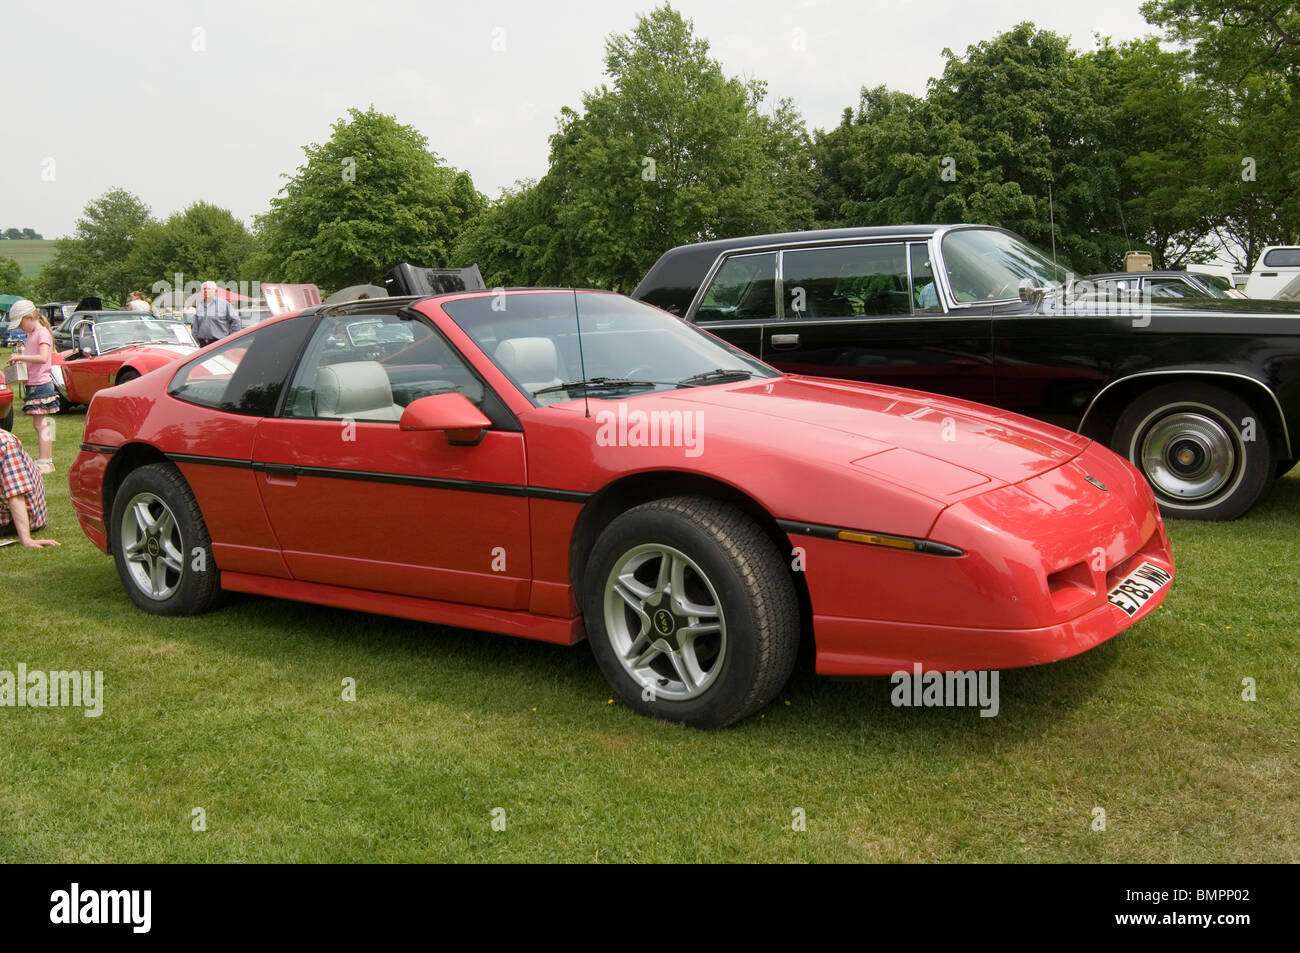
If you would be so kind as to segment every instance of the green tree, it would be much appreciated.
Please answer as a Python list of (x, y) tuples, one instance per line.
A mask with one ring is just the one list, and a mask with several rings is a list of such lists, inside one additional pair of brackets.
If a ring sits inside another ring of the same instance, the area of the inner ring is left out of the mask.
[(129, 272), (137, 290), (147, 290), (159, 281), (174, 282), (177, 273), (184, 275), (184, 281), (209, 279), (226, 281), (246, 279), (245, 266), (255, 247), (255, 240), (245, 226), (229, 210), (201, 201), (159, 223), (152, 223), (142, 231), (131, 253)]
[(151, 223), (150, 209), (136, 196), (120, 188), (114, 188), (87, 204), (71, 238), (55, 240), (55, 256), (42, 268), (37, 284), (42, 295), (62, 299), (74, 299), (93, 294), (110, 301), (123, 302), (131, 289), (129, 260), (137, 238)]
[(694, 35), (693, 24), (667, 4), (639, 18), (632, 32), (607, 39), (605, 67), (609, 83), (583, 96), (582, 112), (565, 107), (551, 141), (549, 172), (537, 183), (505, 193), (472, 228), (459, 248), (500, 281), (593, 286), (629, 291), (661, 253), (674, 245), (732, 235), (806, 227), (812, 222), (812, 169), (808, 137), (798, 113), (784, 100), (767, 112), (760, 109), (766, 94), (764, 83), (725, 77), (719, 63), (708, 55), (708, 41)]
[(7, 257), (0, 257), (0, 293), (25, 295), (27, 291), (27, 284), (23, 278), (21, 265), (15, 259)]
[(426, 137), (371, 107), (364, 111), (354, 109), (333, 125), (333, 134), (326, 143), (305, 146), (306, 160), (256, 223), (261, 248), (249, 264), (262, 280), (314, 282), (326, 289), (372, 281), (394, 264), (405, 259), (424, 266), (454, 266), (449, 249), (467, 222), (484, 209), (486, 203), (468, 174), (449, 167), (429, 149)]
[(20, 229), (11, 227), (4, 230), (3, 236), (2, 237), (7, 240), (15, 240), (20, 239), (23, 237)]

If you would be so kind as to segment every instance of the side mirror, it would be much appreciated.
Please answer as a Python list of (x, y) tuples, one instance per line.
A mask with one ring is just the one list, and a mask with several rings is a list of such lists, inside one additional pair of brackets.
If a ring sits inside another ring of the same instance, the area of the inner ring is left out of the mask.
[(405, 409), (399, 421), (399, 428), (403, 431), (445, 431), (448, 442), (454, 446), (477, 446), (483, 439), (492, 422), (461, 393), (447, 393), (423, 397), (411, 402)]

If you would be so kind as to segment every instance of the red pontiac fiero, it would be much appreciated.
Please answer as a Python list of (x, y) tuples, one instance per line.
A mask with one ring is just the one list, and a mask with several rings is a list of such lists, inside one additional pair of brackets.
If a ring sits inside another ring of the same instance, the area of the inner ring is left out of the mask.
[(86, 535), (112, 556), (128, 596), (149, 612), (184, 615), (209, 609), (225, 589), (570, 644), (587, 637), (601, 670), (627, 704), (643, 713), (703, 726), (725, 726), (772, 701), (792, 671), (800, 637), (813, 639), (818, 672), (843, 676), (1027, 666), (1074, 656), (1106, 640), (1153, 610), (1167, 594), (1174, 570), (1169, 544), (1152, 492), (1133, 467), (1109, 450), (1064, 430), (974, 404), (886, 386), (785, 375), (665, 312), (608, 292), (517, 290), (369, 300), (316, 308), (255, 326), (171, 368), (99, 394), (88, 415), (82, 449), (70, 473), (74, 506)]

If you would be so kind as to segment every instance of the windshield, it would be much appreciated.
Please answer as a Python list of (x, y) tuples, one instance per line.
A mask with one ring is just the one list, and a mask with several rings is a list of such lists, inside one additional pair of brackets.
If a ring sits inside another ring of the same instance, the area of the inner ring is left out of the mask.
[(943, 261), (950, 287), (959, 302), (976, 302), (1019, 299), (1020, 284), (1028, 278), (1041, 288), (1050, 289), (1062, 285), (1070, 275), (1069, 266), (1054, 264), (1051, 258), (1013, 235), (990, 229), (960, 229), (943, 236), (942, 244)]
[(514, 383), (539, 405), (583, 397), (621, 396), (754, 378), (777, 377), (780, 373), (660, 309), (609, 292), (563, 292), (481, 296), (442, 304), (444, 311)]
[(101, 352), (134, 344), (159, 343), (198, 346), (189, 328), (178, 322), (138, 320), (116, 320), (95, 326), (96, 341)]

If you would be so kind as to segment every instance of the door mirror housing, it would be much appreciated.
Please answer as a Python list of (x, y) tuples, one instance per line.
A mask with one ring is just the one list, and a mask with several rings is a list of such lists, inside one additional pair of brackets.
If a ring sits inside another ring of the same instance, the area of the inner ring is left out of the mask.
[(452, 446), (477, 446), (483, 439), (492, 422), (460, 392), (423, 397), (411, 402), (404, 410), (399, 422), (399, 428), (403, 431), (443, 431)]

